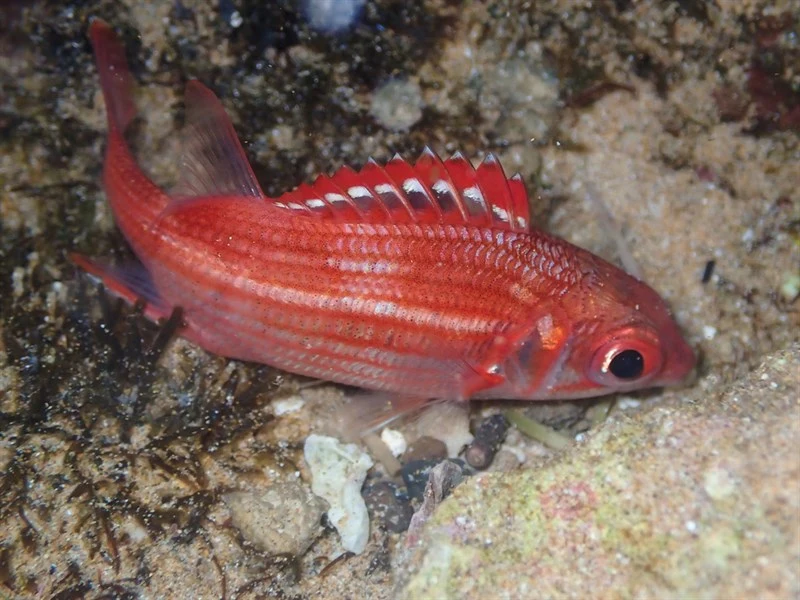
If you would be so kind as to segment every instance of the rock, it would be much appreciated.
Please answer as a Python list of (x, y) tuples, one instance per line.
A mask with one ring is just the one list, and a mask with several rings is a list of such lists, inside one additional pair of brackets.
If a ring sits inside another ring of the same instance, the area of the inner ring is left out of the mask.
[(325, 33), (331, 34), (343, 31), (352, 26), (362, 10), (365, 0), (304, 0), (302, 4), (304, 12), (309, 24), (312, 28)]
[(465, 466), (462, 461), (446, 460), (431, 469), (424, 491), (422, 504), (412, 517), (406, 542), (410, 546), (416, 544), (425, 524), (434, 513), (437, 506), (449, 496), (455, 487), (460, 484), (468, 473), (465, 472)]
[(388, 531), (399, 533), (407, 530), (414, 511), (407, 495), (400, 490), (394, 483), (386, 481), (379, 481), (365, 488), (362, 494), (365, 500), (370, 517), (371, 522), (380, 524)]
[(448, 457), (448, 453), (447, 446), (441, 440), (428, 436), (422, 436), (409, 445), (402, 458), (403, 462), (407, 463), (422, 460), (441, 460)]
[(383, 127), (395, 131), (407, 131), (422, 118), (423, 99), (420, 87), (416, 82), (404, 79), (393, 79), (380, 86), (374, 93), (370, 110), (371, 114)]
[(335, 438), (313, 434), (307, 438), (304, 447), (304, 457), (312, 475), (312, 491), (327, 501), (330, 507), (327, 513), (329, 519), (340, 535), (343, 548), (347, 551), (359, 554), (364, 551), (369, 537), (369, 518), (366, 506), (361, 494), (361, 489), (367, 472), (373, 465), (373, 460), (355, 444), (343, 444)]
[(800, 596), (800, 532), (798, 528), (800, 464), (797, 441), (800, 437), (800, 345), (795, 344), (785, 351), (769, 356), (762, 366), (727, 391), (700, 404), (675, 400), (634, 415), (616, 414), (571, 451), (537, 469), (480, 475), (459, 486), (426, 523), (419, 547), (401, 575), (400, 598), (576, 597), (727, 598), (746, 596), (785, 598)]
[(507, 419), (501, 414), (494, 414), (483, 420), (476, 429), (475, 438), (465, 451), (465, 461), (475, 469), (485, 469), (491, 464), (498, 449), (504, 440), (510, 425)]
[(304, 553), (321, 530), (320, 521), (326, 507), (325, 503), (319, 498), (311, 493), (305, 485), (297, 482), (276, 484), (262, 492), (238, 491), (225, 494), (223, 498), (230, 511), (233, 524), (247, 541), (271, 555), (285, 554), (298, 556)]
[(430, 460), (423, 460), (413, 461), (404, 465), (401, 474), (407, 489), (408, 495), (412, 498), (418, 500), (423, 500), (424, 495), (430, 476), (435, 468), (444, 463), (451, 463), (460, 473), (463, 472), (466, 476), (475, 472), (460, 459), (450, 459), (442, 461), (440, 460), (432, 459)]
[(430, 471), (434, 467), (441, 462), (439, 459), (426, 459), (422, 460), (416, 460), (406, 463), (401, 470), (401, 475), (406, 486), (409, 497), (416, 500), (422, 500), (423, 495)]
[(457, 457), (465, 446), (472, 442), (473, 437), (470, 431), (470, 404), (462, 402), (441, 402), (432, 404), (420, 412), (415, 424), (416, 430), (419, 436), (429, 436), (443, 441), (447, 448), (447, 456), (451, 458)]

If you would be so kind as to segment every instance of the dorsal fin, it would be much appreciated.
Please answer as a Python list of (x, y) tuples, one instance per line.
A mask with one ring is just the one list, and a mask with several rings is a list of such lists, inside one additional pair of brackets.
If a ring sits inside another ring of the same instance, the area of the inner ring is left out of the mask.
[(527, 192), (519, 175), (507, 179), (496, 157), (488, 155), (477, 170), (458, 152), (444, 162), (427, 147), (413, 166), (396, 154), (383, 168), (371, 159), (358, 173), (345, 166), (331, 176), (319, 176), (312, 185), (302, 185), (278, 198), (277, 205), (297, 212), (342, 222), (393, 223), (437, 223), (462, 224), (509, 229), (515, 231), (529, 231), (530, 215)]
[(181, 160), (181, 180), (170, 194), (179, 199), (215, 196), (244, 196), (258, 198), (265, 198), (252, 170), (230, 120), (221, 103), (212, 91), (196, 80), (191, 80), (187, 83), (185, 93), (186, 121), (183, 133), (183, 154)]

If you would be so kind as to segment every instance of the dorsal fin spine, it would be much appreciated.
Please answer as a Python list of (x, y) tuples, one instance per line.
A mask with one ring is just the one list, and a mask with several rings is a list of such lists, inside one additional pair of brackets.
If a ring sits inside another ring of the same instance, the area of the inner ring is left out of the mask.
[(500, 197), (498, 201), (493, 203), (491, 208), (493, 220), (511, 224), (516, 223), (515, 207), (513, 205), (507, 179), (501, 165), (491, 152), (485, 158), (476, 171), (478, 185), (483, 191), (485, 197), (489, 198), (488, 187), (492, 190), (493, 194)]
[[(374, 170), (379, 173), (382, 179), (382, 185), (387, 185), (396, 196), (408, 214), (412, 222), (418, 222), (418, 216), (409, 201), (407, 197), (403, 192), (402, 187), (398, 188), (397, 184), (387, 171), (387, 169), (376, 162), (372, 161), (371, 165)], [(380, 196), (381, 192), (377, 183), (373, 188)]]
[[(442, 212), (441, 208), (436, 201), (429, 187), (424, 184), (412, 166), (397, 155), (387, 165), (385, 170), (399, 188), (407, 195), (414, 193), (422, 194), (431, 210), (437, 216), (437, 220), (441, 218)], [(414, 182), (419, 184), (419, 189), (407, 189), (407, 183)]]
[[(446, 211), (444, 207), (440, 205), (443, 215), (443, 221), (450, 223), (455, 222), (466, 222), (469, 216), (460, 194), (453, 182), (449, 172), (442, 161), (430, 148), (426, 147), (414, 167), (418, 171), (422, 171), (435, 200), (438, 195), (442, 196), (446, 195), (450, 197), (458, 213), (458, 217), (450, 211)], [(436, 187), (444, 185), (444, 192)]]
[[(492, 223), (492, 219), (486, 199), (480, 187), (476, 186), (477, 173), (471, 164), (460, 152), (456, 152), (447, 160), (444, 163), (450, 174), (458, 192), (462, 202), (466, 202), (475, 192), (479, 192), (481, 196), (480, 209), (482, 214), (478, 215), (473, 213), (465, 203), (469, 220), (482, 226), (490, 226)], [(473, 201), (473, 205), (477, 205), (477, 202)]]

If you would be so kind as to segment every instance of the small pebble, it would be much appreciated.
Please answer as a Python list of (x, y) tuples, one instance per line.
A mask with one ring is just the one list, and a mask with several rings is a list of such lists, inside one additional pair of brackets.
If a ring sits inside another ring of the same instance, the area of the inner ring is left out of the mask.
[(780, 292), (785, 301), (792, 302), (800, 296), (800, 274), (792, 273), (790, 274), (786, 274), (785, 278), (780, 288)]
[(444, 442), (447, 448), (447, 456), (451, 458), (457, 457), (465, 447), (473, 441), (473, 436), (470, 430), (470, 408), (468, 403), (462, 402), (443, 402), (432, 404), (420, 413), (416, 421), (416, 429), (418, 436), (431, 436)]
[(475, 469), (485, 469), (490, 465), (498, 449), (504, 440), (510, 425), (507, 419), (501, 414), (495, 414), (482, 421), (475, 430), (475, 438), (466, 451), (465, 456), (466, 462)]
[(303, 7), (306, 18), (313, 29), (327, 33), (333, 33), (342, 31), (350, 27), (355, 21), (359, 15), (365, 2), (364, 0), (304, 0)]
[(407, 463), (422, 460), (434, 459), (438, 462), (448, 457), (448, 451), (445, 443), (438, 439), (427, 436), (422, 436), (409, 445), (402, 458), (402, 462)]
[(423, 495), (431, 469), (442, 461), (439, 459), (424, 459), (410, 461), (404, 465), (401, 471), (401, 475), (406, 486), (408, 496), (413, 499), (422, 500)]
[(271, 405), (275, 416), (280, 416), (300, 410), (304, 406), (305, 402), (301, 396), (297, 395), (293, 395), (286, 398), (277, 399), (272, 401)]
[(710, 281), (714, 271), (715, 265), (715, 260), (709, 260), (705, 265), (701, 280), (704, 285)]
[(422, 118), (423, 99), (419, 85), (409, 80), (401, 79), (388, 81), (376, 90), (373, 95), (370, 112), (375, 119), (385, 128), (394, 131), (407, 131)]
[(377, 523), (390, 532), (400, 533), (407, 530), (414, 511), (407, 495), (400, 490), (394, 483), (386, 481), (379, 481), (364, 488), (362, 492), (370, 517), (371, 522)]

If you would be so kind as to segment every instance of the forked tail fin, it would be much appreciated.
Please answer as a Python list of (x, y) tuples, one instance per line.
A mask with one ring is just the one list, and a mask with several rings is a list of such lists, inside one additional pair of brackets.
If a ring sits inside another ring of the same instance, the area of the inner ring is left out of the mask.
[(108, 123), (110, 131), (122, 134), (136, 113), (133, 97), (134, 83), (127, 62), (124, 49), (111, 27), (104, 20), (96, 19), (90, 24), (89, 35), (94, 51), (95, 59), (107, 112)]

